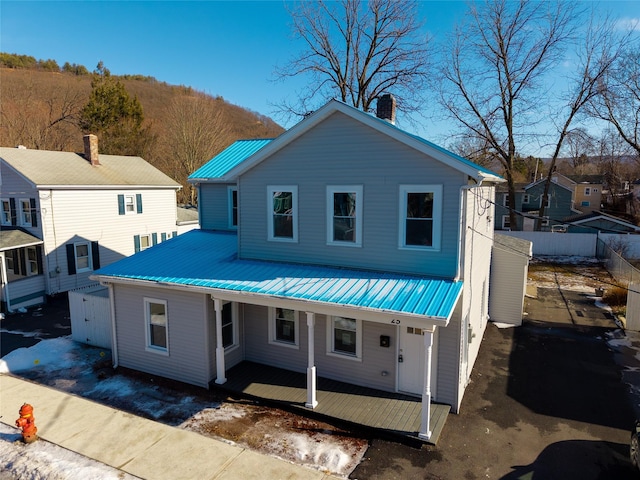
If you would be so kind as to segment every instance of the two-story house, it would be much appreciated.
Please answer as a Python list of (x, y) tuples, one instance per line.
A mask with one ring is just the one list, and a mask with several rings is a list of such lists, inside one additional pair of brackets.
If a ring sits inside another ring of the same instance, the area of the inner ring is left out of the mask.
[(99, 154), (95, 135), (86, 135), (84, 154), (16, 148), (0, 148), (0, 221), (1, 225), (0, 256), (1, 299), (4, 309), (11, 310), (45, 302), (47, 296), (94, 284), (88, 277), (99, 268), (176, 235), (176, 194), (179, 184), (139, 157), (107, 155)]
[[(109, 287), (113, 310), (113, 364), (205, 387), (239, 380), (256, 385), (267, 382), (257, 364), (298, 373), (306, 378), (301, 403), (311, 409), (320, 408), (330, 395), (317, 395), (320, 378), (373, 389), (381, 399), (390, 392), (418, 397), (419, 421), (415, 433), (425, 440), (431, 438), (431, 401), (447, 405), (457, 413), (487, 324), (489, 279), (494, 213), (494, 184), (504, 181), (498, 175), (425, 140), (405, 132), (388, 121), (333, 100), (274, 140), (238, 141), (190, 176), (198, 188), (201, 227), (99, 270), (93, 277)], [(379, 116), (393, 107), (393, 97), (383, 96), (378, 105)], [(283, 396), (294, 388), (274, 379)]]

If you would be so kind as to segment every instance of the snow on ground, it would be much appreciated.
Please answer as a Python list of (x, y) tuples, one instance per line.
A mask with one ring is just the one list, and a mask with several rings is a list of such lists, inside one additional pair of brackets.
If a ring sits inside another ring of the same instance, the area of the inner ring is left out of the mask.
[(605, 287), (611, 283), (612, 279), (606, 271), (602, 268), (598, 259), (591, 257), (578, 257), (574, 256), (558, 257), (535, 257), (530, 261), (527, 285), (542, 288), (556, 288), (561, 287), (561, 289), (594, 294), (595, 288)]
[[(69, 336), (43, 340), (31, 347), (17, 349), (0, 359), (0, 372), (13, 372), (47, 385), (158, 421), (196, 432), (335, 475), (347, 477), (360, 462), (368, 446), (368, 441), (324, 423), (277, 409), (269, 408), (249, 402), (214, 397), (210, 392), (176, 390), (145, 380), (116, 373), (110, 367), (110, 351), (75, 343)], [(4, 468), (14, 473), (17, 478), (33, 479), (82, 478), (118, 478), (109, 472), (84, 474), (80, 477), (65, 476), (67, 471), (88, 460), (45, 442), (37, 442), (28, 446), (16, 442), (16, 430), (3, 426), (0, 432), (0, 480)], [(44, 462), (57, 473), (49, 472), (37, 462), (28, 462), (31, 452), (43, 450), (33, 456), (56, 459)], [(35, 471), (25, 474), (27, 465), (34, 465)], [(44, 468), (42, 475), (38, 470)]]
[(137, 478), (123, 472), (40, 439), (30, 445), (24, 443), (18, 429), (0, 423), (0, 478), (27, 480), (131, 480)]

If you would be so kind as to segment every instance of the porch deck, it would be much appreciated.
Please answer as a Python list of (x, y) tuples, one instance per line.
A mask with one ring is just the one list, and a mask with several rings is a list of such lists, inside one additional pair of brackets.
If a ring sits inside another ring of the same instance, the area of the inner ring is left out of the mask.
[[(306, 397), (306, 374), (299, 373), (251, 362), (244, 361), (227, 371), (227, 381), (223, 386), (212, 383), (212, 387), (219, 388), (248, 397), (267, 400), (303, 414), (334, 419), (376, 430), (387, 436), (394, 436), (412, 440), (426, 441), (418, 437), (421, 418), (421, 402), (419, 398), (357, 386), (320, 377), (317, 378), (317, 407), (312, 410), (305, 407)], [(431, 403), (430, 427), (433, 433), (427, 443), (436, 444), (438, 440), (450, 411), (450, 406)]]

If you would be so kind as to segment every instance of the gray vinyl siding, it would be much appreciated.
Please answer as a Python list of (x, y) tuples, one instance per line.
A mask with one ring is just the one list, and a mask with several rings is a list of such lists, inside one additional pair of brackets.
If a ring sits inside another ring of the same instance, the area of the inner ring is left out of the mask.
[(462, 321), (461, 316), (461, 302), (459, 302), (448, 325), (443, 328), (441, 326), (438, 336), (438, 362), (437, 395), (433, 400), (442, 403), (451, 405), (454, 413), (457, 413), (463, 390), (459, 390), (459, 381), (461, 374), (462, 353), (461, 350), (462, 337), (461, 326)]
[[(205, 323), (206, 305), (202, 294), (158, 288), (114, 285), (114, 290), (116, 317), (116, 329), (119, 365), (129, 368), (199, 386), (207, 387), (210, 379), (206, 357), (208, 336)], [(169, 356), (146, 351), (144, 297), (167, 301), (167, 311), (169, 339)]]
[[(460, 186), (467, 182), (463, 174), (357, 122), (341, 114), (337, 113), (241, 176), (239, 183), (240, 205), (240, 237), (239, 254), (241, 258), (296, 262), (373, 269), (451, 277), (455, 275), (460, 211)], [(420, 251), (402, 250), (398, 248), (399, 209), (399, 188), (401, 184), (443, 185), (443, 198), (441, 251)], [(326, 188), (333, 185), (363, 185), (363, 218), (362, 247), (326, 245)], [(298, 185), (299, 237), (297, 243), (267, 241), (267, 189), (268, 185)]]
[(229, 218), (228, 187), (234, 185), (228, 184), (200, 184), (199, 189), (199, 205), (200, 223), (202, 229), (217, 230), (230, 230), (229, 225)]
[[(397, 335), (395, 326), (362, 321), (362, 361), (327, 354), (327, 339), (326, 316), (316, 314), (315, 333), (315, 362), (318, 376), (387, 391), (395, 391), (396, 381), (396, 349)], [(244, 312), (244, 336), (246, 360), (286, 369), (302, 373), (306, 372), (308, 359), (308, 336), (305, 312), (298, 312), (300, 335), (299, 348), (295, 349), (268, 343), (268, 308), (247, 304), (243, 306)], [(392, 345), (388, 348), (379, 346), (381, 335), (390, 335)], [(387, 372), (386, 376), (381, 375), (383, 371)]]

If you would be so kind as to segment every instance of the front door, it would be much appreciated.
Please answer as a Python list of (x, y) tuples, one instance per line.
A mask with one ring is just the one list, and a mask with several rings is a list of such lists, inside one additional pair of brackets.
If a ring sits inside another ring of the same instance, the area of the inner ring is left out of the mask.
[[(425, 359), (424, 330), (419, 328), (400, 326), (398, 364), (399, 382), (398, 387), (399, 391), (420, 395), (423, 393)], [(437, 335), (438, 329), (436, 328), (433, 338), (433, 342), (431, 364), (431, 397), (435, 399), (437, 383)]]

